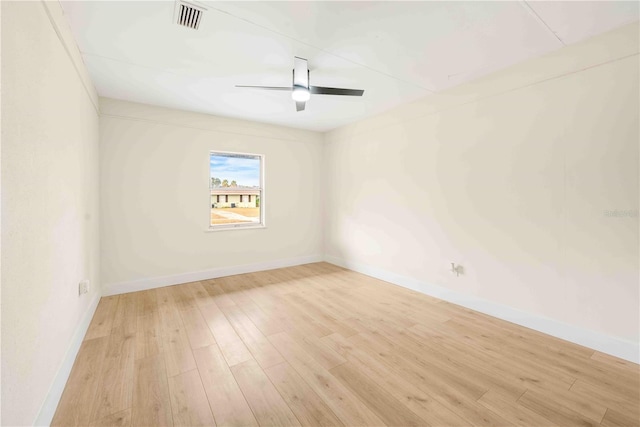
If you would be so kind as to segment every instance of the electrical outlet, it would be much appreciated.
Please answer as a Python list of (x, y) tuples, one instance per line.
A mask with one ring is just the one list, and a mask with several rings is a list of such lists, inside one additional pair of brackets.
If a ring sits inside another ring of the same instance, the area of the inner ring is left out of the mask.
[(89, 292), (89, 284), (90, 286), (89, 280), (85, 280), (87, 279), (83, 280), (79, 283), (79, 295), (85, 294)]
[(464, 267), (461, 265), (456, 265), (456, 264), (452, 262), (451, 265), (451, 272), (457, 276), (459, 276), (462, 274), (464, 274)]

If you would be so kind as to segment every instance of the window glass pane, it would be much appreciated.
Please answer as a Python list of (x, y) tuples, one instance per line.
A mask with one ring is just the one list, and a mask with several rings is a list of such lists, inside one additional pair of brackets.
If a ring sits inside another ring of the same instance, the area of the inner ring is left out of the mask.
[(210, 153), (210, 162), (211, 226), (232, 225), (249, 225), (261, 223), (260, 197), (262, 193), (261, 186), (261, 157), (253, 155), (218, 153)]
[(212, 153), (210, 156), (210, 164), (212, 183), (212, 187), (241, 187), (260, 188), (260, 156), (255, 156)]

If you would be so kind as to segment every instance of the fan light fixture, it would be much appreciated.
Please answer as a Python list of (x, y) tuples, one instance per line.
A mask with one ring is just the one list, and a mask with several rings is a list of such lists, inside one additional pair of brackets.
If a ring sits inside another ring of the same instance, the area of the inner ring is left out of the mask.
[(297, 112), (304, 111), (306, 103), (310, 98), (312, 93), (316, 95), (360, 96), (363, 96), (364, 90), (356, 89), (349, 89), (315, 86), (309, 85), (309, 71), (307, 61), (305, 58), (294, 57), (293, 80), (292, 86), (283, 87), (265, 86), (254, 86), (236, 85), (236, 87), (251, 88), (266, 90), (285, 91), (290, 91), (292, 99), (295, 101)]
[(292, 99), (298, 102), (305, 102), (309, 100), (310, 98), (310, 92), (308, 88), (301, 86), (294, 86), (293, 90), (292, 91)]

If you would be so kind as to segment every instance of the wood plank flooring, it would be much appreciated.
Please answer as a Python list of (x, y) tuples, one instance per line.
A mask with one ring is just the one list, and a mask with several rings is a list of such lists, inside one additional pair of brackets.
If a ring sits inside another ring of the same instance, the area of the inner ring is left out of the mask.
[(102, 298), (74, 365), (52, 425), (180, 426), (294, 426), (389, 425), (398, 426), (640, 426), (640, 369), (637, 365), (326, 263), (319, 263), (216, 279)]

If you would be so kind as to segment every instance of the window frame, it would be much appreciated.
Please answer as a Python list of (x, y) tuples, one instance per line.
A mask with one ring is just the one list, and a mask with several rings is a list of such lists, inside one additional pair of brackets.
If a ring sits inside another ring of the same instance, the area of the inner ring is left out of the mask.
[[(208, 191), (208, 227), (206, 231), (219, 231), (230, 230), (247, 229), (266, 228), (265, 213), (265, 206), (264, 202), (265, 198), (265, 166), (266, 156), (263, 154), (253, 153), (235, 152), (216, 150), (209, 150), (207, 163)], [(260, 221), (256, 223), (219, 224), (215, 225), (211, 223), (211, 213), (213, 208), (211, 206), (211, 192), (212, 188), (211, 181), (211, 168), (210, 164), (212, 155), (235, 155), (240, 156), (255, 157), (260, 159), (260, 170), (259, 174), (260, 184), (259, 188), (260, 212)]]

